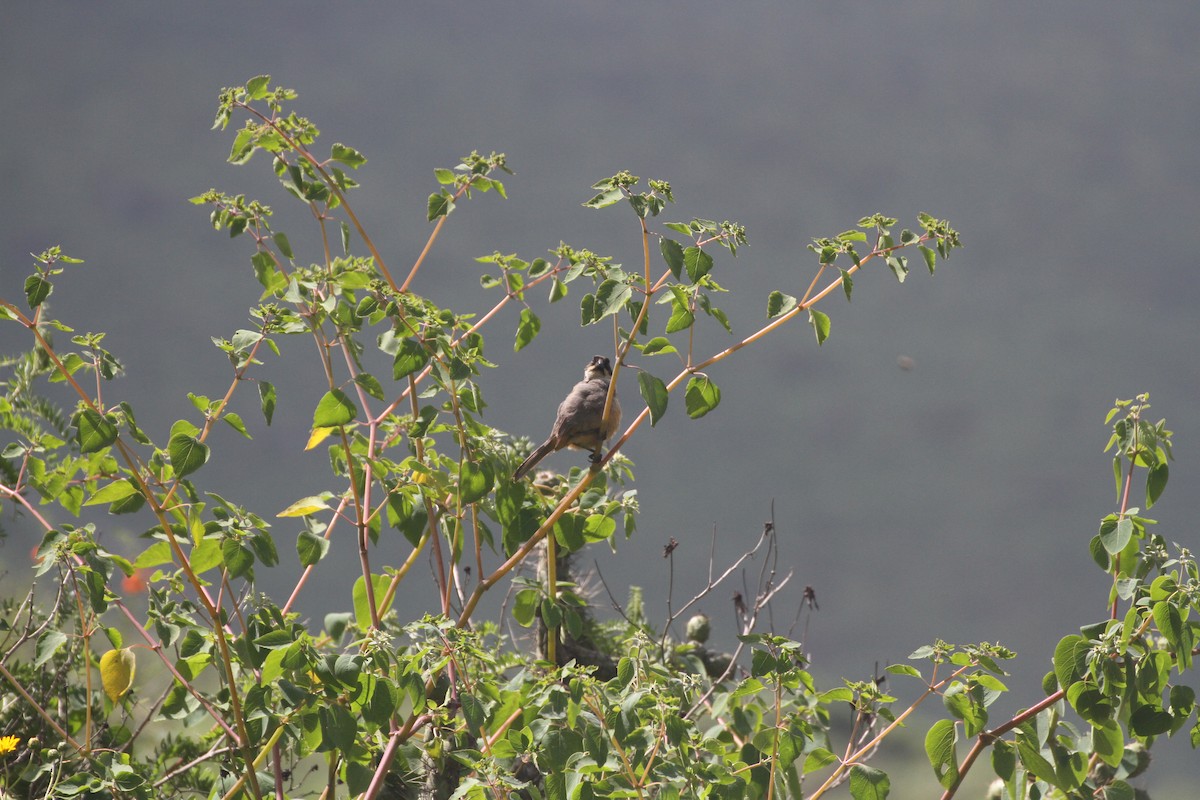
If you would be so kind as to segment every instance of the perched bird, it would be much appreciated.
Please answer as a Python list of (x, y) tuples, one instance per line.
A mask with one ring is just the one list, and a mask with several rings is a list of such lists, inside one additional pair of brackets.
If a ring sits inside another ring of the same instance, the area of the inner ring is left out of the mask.
[(609, 358), (597, 355), (586, 364), (583, 381), (577, 383), (558, 407), (557, 415), (550, 436), (514, 471), (513, 480), (519, 480), (549, 453), (569, 447), (592, 451), (593, 462), (598, 459), (601, 447), (617, 429), (621, 415), (620, 405), (614, 392), (606, 426), (604, 423), (604, 409), (612, 375), (612, 368)]

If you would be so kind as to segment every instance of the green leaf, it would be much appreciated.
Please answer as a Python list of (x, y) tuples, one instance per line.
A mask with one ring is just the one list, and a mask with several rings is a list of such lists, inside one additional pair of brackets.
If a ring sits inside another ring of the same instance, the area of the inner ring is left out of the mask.
[(697, 246), (690, 246), (684, 250), (684, 264), (691, 282), (695, 283), (710, 272), (713, 266), (713, 258)]
[(814, 330), (819, 346), (828, 337), (830, 329), (830, 320), (827, 315), (815, 309), (809, 308), (809, 321)]
[(52, 658), (62, 645), (68, 641), (68, 635), (56, 630), (48, 630), (38, 639), (35, 651), (35, 657), (33, 663), (33, 668), (39, 668)]
[(673, 299), (672, 304), (672, 313), (668, 321), (665, 331), (668, 334), (677, 332), (689, 328), (694, 322), (694, 316), (687, 306)]
[(1128, 516), (1117, 519), (1107, 518), (1101, 523), (1099, 537), (1106, 551), (1111, 555), (1115, 555), (1121, 552), (1128, 545), (1133, 533), (1133, 522)]
[(354, 746), (357, 733), (357, 723), (354, 717), (346, 707), (335, 704), (319, 706), (318, 717), (321, 734), (321, 741), (317, 748), (317, 752), (325, 752), (331, 750), (351, 751)]
[(428, 361), (429, 356), (423, 345), (415, 338), (409, 337), (401, 340), (394, 358), (393, 369), (393, 379), (399, 380), (422, 368)]
[(1167, 483), (1169, 470), (1167, 462), (1163, 461), (1150, 468), (1147, 475), (1146, 492), (1146, 507), (1149, 508), (1155, 504), (1165, 489)]
[(651, 413), (652, 428), (665, 412), (668, 404), (668, 392), (664, 382), (660, 379), (642, 370), (638, 375), (639, 390)]
[(274, 386), (269, 382), (260, 380), (258, 383), (258, 389), (260, 397), (260, 404), (261, 410), (268, 425), (272, 424), (271, 423), (276, 404), (276, 391)]
[(196, 438), (185, 433), (178, 433), (171, 436), (168, 443), (168, 451), (171, 463), (177, 477), (181, 477), (193, 473), (205, 464), (210, 456), (210, 448)]
[(621, 311), (632, 294), (632, 289), (626, 282), (609, 279), (602, 282), (597, 289), (595, 297), (595, 315), (594, 319), (598, 320)]
[(494, 484), (494, 473), (490, 463), (465, 461), (462, 466), (460, 474), (460, 502), (465, 505), (477, 502), (487, 496)]
[(273, 238), (281, 254), (290, 260), (294, 258), (294, 254), (290, 242), (285, 233), (278, 231), (273, 234)]
[(137, 484), (129, 479), (122, 479), (112, 483), (95, 492), (83, 505), (88, 506), (115, 502), (126, 498), (139, 492)]
[(688, 415), (695, 420), (702, 417), (717, 407), (721, 398), (719, 387), (706, 376), (693, 376), (688, 382), (685, 392), (685, 402)]
[(259, 75), (247, 81), (245, 87), (249, 100), (261, 100), (266, 98), (268, 94), (268, 86), (270, 79), (270, 75)]
[(670, 239), (664, 238), (660, 240), (660, 250), (665, 261), (675, 279), (679, 281), (685, 264), (684, 257), (684, 252), (682, 246), (677, 242)]
[(539, 602), (537, 589), (527, 588), (517, 592), (513, 607), (513, 614), (516, 621), (523, 627), (531, 627), (536, 618), (536, 613)]
[(228, 412), (221, 418), (229, 425), (247, 439), (252, 439), (243, 421), (239, 415), (233, 412)]
[(333, 160), (340, 162), (352, 168), (356, 169), (368, 160), (358, 151), (340, 143), (333, 143), (331, 150), (331, 156)]
[(804, 764), (803, 771), (806, 775), (810, 773), (814, 772), (839, 761), (838, 757), (833, 753), (827, 749), (822, 747), (815, 747), (807, 756)]
[(620, 201), (623, 195), (621, 189), (617, 187), (613, 187), (596, 195), (583, 203), (582, 205), (586, 207), (599, 209), (610, 206)]
[(314, 413), (313, 428), (329, 428), (342, 426), (353, 420), (357, 414), (357, 408), (348, 396), (338, 388), (329, 391), (323, 396)]
[(1036, 777), (1053, 785), (1057, 785), (1058, 779), (1053, 766), (1041, 753), (1034, 743), (1027, 736), (1019, 736), (1017, 744), (1018, 754), (1026, 769)]
[(98, 451), (111, 445), (116, 439), (118, 432), (116, 425), (106, 416), (90, 408), (86, 408), (79, 412), (76, 419), (76, 423), (78, 434), (78, 441), (81, 453), (89, 453)]
[(890, 790), (890, 780), (886, 773), (880, 770), (860, 764), (855, 764), (850, 771), (850, 792), (853, 800), (886, 800)]
[(940, 784), (948, 788), (957, 777), (957, 759), (955, 746), (957, 735), (955, 724), (949, 720), (944, 719), (935, 722), (928, 732), (925, 738), (925, 750), (929, 761)]
[[(1099, 726), (1092, 726), (1092, 748), (1104, 763), (1110, 766), (1116, 766), (1121, 763), (1121, 758), (1124, 754), (1124, 737), (1121, 732), (1121, 727), (1115, 722), (1110, 722)], [(1133, 722), (1134, 731), (1137, 723)], [(1135, 710), (1134, 717), (1138, 716)]]
[(449, 215), (453, 210), (455, 206), (451, 195), (448, 191), (444, 190), (442, 192), (434, 193), (429, 196), (427, 206), (427, 221), (431, 222), (436, 219)]
[(921, 673), (916, 668), (906, 664), (893, 664), (886, 667), (886, 671), (892, 674), (903, 675), (921, 679)]
[(1053, 660), (1055, 675), (1060, 687), (1065, 689), (1077, 681), (1083, 678), (1086, 672), (1086, 658), (1090, 647), (1087, 641), (1081, 636), (1072, 634), (1063, 638), (1056, 647)]
[(597, 319), (597, 306), (595, 294), (588, 293), (581, 299), (581, 326), (586, 326)]
[(1011, 781), (1016, 768), (1016, 756), (1015, 749), (1009, 741), (999, 740), (993, 745), (991, 758), (993, 770), (1000, 778), (1006, 782)]
[(326, 555), (330, 546), (330, 541), (307, 530), (302, 530), (298, 536), (297, 545), (297, 551), (301, 565), (305, 567), (315, 565)]
[(937, 256), (935, 251), (921, 244), (918, 248), (925, 260), (930, 275), (933, 275), (935, 270)]
[(37, 308), (51, 293), (53, 287), (49, 280), (38, 274), (28, 276), (24, 284), (24, 289), (29, 307), (33, 309)]
[(526, 308), (521, 311), (518, 327), (514, 344), (514, 352), (518, 352), (534, 340), (540, 331), (541, 325), (540, 320), (530, 309)]
[(841, 273), (842, 285), (847, 301), (850, 302), (853, 289), (853, 280), (850, 273), (847, 270), (839, 268)]
[[(366, 587), (365, 578), (360, 575), (355, 582), (352, 592), (356, 623), (364, 630), (370, 629), (372, 620)], [(371, 574), (374, 598), (377, 604), (381, 603), (390, 583), (388, 575)], [(381, 618), (387, 610), (387, 607), (378, 607), (378, 612)]]
[(230, 537), (223, 540), (220, 545), (220, 550), (222, 561), (232, 577), (240, 577), (250, 574), (253, 565), (254, 557), (252, 551), (241, 543), (238, 539)]
[(1180, 659), (1180, 665), (1181, 671), (1190, 666), (1190, 642), (1189, 629), (1185, 628), (1178, 608), (1168, 601), (1163, 600), (1154, 604), (1153, 609), (1153, 617), (1160, 633), (1166, 638), (1171, 649), (1176, 652)]
[(354, 377), (354, 382), (365, 391), (368, 395), (380, 401), (384, 401), (386, 397), (385, 392), (381, 383), (376, 377), (369, 373), (361, 373)]
[[(1133, 733), (1141, 737), (1156, 736), (1170, 731), (1173, 724), (1172, 714), (1148, 704), (1139, 706), (1133, 713), (1130, 719), (1130, 727)], [(1121, 748), (1118, 748), (1117, 762), (1120, 761)]]
[(895, 256), (886, 256), (885, 261), (888, 266), (893, 272), (899, 282), (903, 283), (908, 274), (907, 259), (903, 257)]
[(678, 352), (666, 337), (654, 337), (644, 344), (641, 349), (644, 356), (674, 353)]
[(772, 291), (768, 298), (768, 318), (772, 319), (790, 311), (798, 305), (798, 301), (795, 297), (776, 291)]

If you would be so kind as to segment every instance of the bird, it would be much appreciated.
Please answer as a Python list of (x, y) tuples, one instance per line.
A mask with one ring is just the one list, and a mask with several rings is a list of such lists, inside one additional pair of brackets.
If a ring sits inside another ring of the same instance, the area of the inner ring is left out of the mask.
[(513, 474), (513, 481), (518, 481), (548, 454), (568, 447), (592, 451), (592, 460), (597, 462), (602, 445), (614, 434), (620, 422), (621, 409), (614, 391), (606, 425), (604, 418), (605, 405), (613, 372), (610, 360), (606, 356), (594, 355), (585, 367), (583, 380), (576, 384), (560, 405), (549, 437), (531, 453)]

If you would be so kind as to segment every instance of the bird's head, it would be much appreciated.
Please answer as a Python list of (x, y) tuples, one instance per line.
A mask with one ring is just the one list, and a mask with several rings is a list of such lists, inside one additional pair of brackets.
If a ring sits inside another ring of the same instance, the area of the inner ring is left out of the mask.
[(589, 381), (601, 378), (609, 378), (612, 374), (611, 362), (606, 356), (594, 355), (585, 368), (584, 378)]

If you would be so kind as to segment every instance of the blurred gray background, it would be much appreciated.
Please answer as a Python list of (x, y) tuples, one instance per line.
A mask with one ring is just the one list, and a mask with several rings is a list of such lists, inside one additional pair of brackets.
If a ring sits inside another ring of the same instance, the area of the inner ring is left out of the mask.
[[(966, 242), (931, 280), (917, 258), (904, 286), (878, 265), (857, 277), (853, 304), (833, 294), (820, 307), (832, 317), (832, 336), (821, 348), (801, 321), (713, 368), (724, 399), (714, 414), (691, 422), (674, 396), (666, 420), (629, 441), (643, 511), (636, 538), (596, 557), (616, 595), (644, 585), (652, 618), (664, 618), (667, 579), (661, 546), (676, 537), (676, 606), (701, 586), (714, 530), (718, 568), (754, 544), (773, 501), (783, 567), (796, 572), (774, 615), (786, 629), (806, 584), (820, 601), (807, 640), (820, 679), (859, 678), (934, 639), (999, 641), (1019, 651), (1005, 712), (1034, 702), (1056, 640), (1104, 616), (1108, 582), (1087, 556), (1087, 542), (1115, 503), (1103, 416), (1114, 400), (1145, 391), (1176, 433), (1178, 456), (1164, 500), (1151, 513), (1168, 539), (1197, 548), (1198, 390), (1195, 250), (1200, 128), (1200, 6), (1192, 4), (925, 2), (770, 3), (274, 4), (8, 4), (0, 13), (0, 168), (7, 186), (0, 216), (0, 294), (19, 298), (31, 253), (56, 243), (88, 263), (72, 269), (51, 298), (54, 315), (81, 330), (104, 330), (129, 373), (106, 397), (133, 401), (142, 427), (163, 439), (175, 418), (196, 418), (185, 393), (223, 394), (231, 369), (208, 339), (244, 327), (259, 290), (248, 264), (253, 243), (216, 233), (189, 198), (211, 187), (270, 203), (303, 262), (320, 260), (310, 217), (280, 189), (261, 156), (240, 169), (225, 162), (234, 134), (209, 131), (219, 89), (263, 73), (301, 93), (292, 107), (323, 129), (317, 152), (344, 141), (369, 157), (351, 201), (395, 273), (405, 274), (430, 232), (423, 214), (434, 167), (449, 167), (472, 148), (509, 154), (508, 201), (481, 194), (453, 214), (414, 288), (446, 306), (483, 312), (495, 299), (478, 288), (476, 257), (496, 250), (533, 259), (564, 241), (635, 266), (641, 257), (636, 221), (626, 209), (584, 210), (590, 184), (621, 169), (671, 181), (678, 201), (663, 217), (732, 219), (746, 224), (751, 246), (716, 263), (735, 337), (704, 323), (696, 351), (711, 354), (760, 327), (771, 289), (802, 295), (816, 263), (804, 246), (878, 210), (912, 227), (919, 211), (950, 219)], [(274, 426), (264, 428), (251, 390), (234, 402), (256, 437), (250, 443), (222, 426), (199, 484), (268, 515), (328, 486), (325, 455), (300, 451), (323, 380), (313, 371), (311, 340), (296, 336), (258, 372), (281, 390)], [(543, 334), (524, 352), (512, 353), (513, 307), (488, 329), (488, 355), (503, 368), (482, 376), (492, 426), (540, 439), (587, 357), (611, 346), (606, 327), (578, 328), (580, 288), (554, 307), (535, 297)], [(330, 608), (348, 608), (353, 544), (340, 540), (304, 610), (318, 622)], [(1161, 798), (1198, 769), (1192, 751), (1174, 747), (1144, 783)], [(703, 601), (723, 645), (732, 640), (731, 584)], [(10, 519), (4, 558), (14, 584), (34, 536)], [(295, 580), (294, 528), (278, 520), (284, 566), (263, 583), (274, 590)], [(109, 541), (132, 552), (144, 519), (102, 519)], [(437, 608), (424, 574), (402, 599), (405, 614)], [(4, 353), (27, 346), (15, 325), (0, 328)], [(621, 387), (630, 417), (639, 406), (632, 371)], [(645, 358), (634, 362), (670, 378), (675, 366)], [(562, 469), (580, 460), (562, 453), (550, 463)]]

